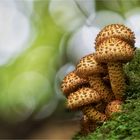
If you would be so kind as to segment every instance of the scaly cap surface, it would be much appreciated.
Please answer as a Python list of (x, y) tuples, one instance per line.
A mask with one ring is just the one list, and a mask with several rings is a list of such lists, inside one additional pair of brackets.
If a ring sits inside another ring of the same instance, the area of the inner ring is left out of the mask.
[(76, 68), (76, 74), (80, 76), (81, 77), (89, 76), (94, 74), (98, 74), (107, 73), (107, 68), (105, 64), (104, 65), (102, 64), (97, 63), (97, 61), (95, 59), (94, 54), (90, 54), (86, 56), (81, 59)]
[(103, 28), (99, 33), (96, 38), (95, 43), (96, 48), (98, 48), (99, 44), (105, 40), (109, 38), (116, 37), (114, 38), (118, 38), (126, 42), (132, 46), (134, 46), (135, 40), (135, 36), (133, 32), (127, 27), (121, 24), (113, 24), (109, 25)]
[(61, 89), (65, 96), (70, 95), (68, 94), (75, 91), (83, 85), (88, 84), (88, 81), (85, 79), (81, 78), (75, 74), (74, 70), (73, 72), (71, 72), (65, 76), (65, 77), (62, 82), (61, 87)]
[(71, 93), (68, 97), (67, 103), (67, 107), (70, 109), (76, 109), (84, 105), (89, 105), (87, 104), (95, 103), (101, 100), (101, 98), (102, 98), (100, 94), (94, 90), (91, 89), (93, 88), (90, 88), (84, 87), (80, 89), (75, 92)]
[(131, 47), (128, 43), (117, 38), (110, 38), (106, 40), (101, 43), (96, 50), (96, 52), (95, 57), (96, 61), (101, 63), (102, 62), (106, 63), (111, 62), (116, 62), (118, 61), (123, 62), (127, 62), (134, 58), (135, 52), (135, 48)]

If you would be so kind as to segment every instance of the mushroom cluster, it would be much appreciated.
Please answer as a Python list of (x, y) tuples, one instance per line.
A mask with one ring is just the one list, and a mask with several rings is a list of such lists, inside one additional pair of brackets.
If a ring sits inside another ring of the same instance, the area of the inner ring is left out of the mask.
[(124, 100), (124, 94), (126, 87), (126, 80), (123, 69), (123, 65), (129, 61), (134, 57), (135, 51), (134, 42), (135, 44), (135, 37), (133, 32), (128, 28), (123, 25), (117, 24), (112, 24), (103, 28), (97, 36), (95, 42), (95, 46), (96, 52), (88, 55), (82, 58), (77, 65), (75, 70), (70, 73), (63, 79), (61, 87), (62, 91), (67, 99), (67, 108), (73, 110), (80, 110), (83, 112), (83, 116), (81, 120), (81, 133), (85, 134), (95, 130), (98, 125), (106, 121), (111, 117), (114, 112), (121, 112), (121, 106)]

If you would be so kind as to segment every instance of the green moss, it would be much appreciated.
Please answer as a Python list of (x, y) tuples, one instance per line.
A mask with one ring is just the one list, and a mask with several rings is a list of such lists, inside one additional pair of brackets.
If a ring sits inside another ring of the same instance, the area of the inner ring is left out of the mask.
[(78, 134), (72, 139), (77, 140), (91, 140), (89, 139), (98, 140), (139, 140), (140, 138), (140, 50), (137, 50), (135, 58), (129, 63), (124, 67), (127, 77), (128, 75), (129, 81), (129, 85), (127, 86), (126, 97), (126, 101), (124, 105), (123, 106), (123, 112), (114, 114), (113, 119), (106, 122), (100, 127), (97, 128), (95, 132), (92, 133), (87, 136), (81, 136)]

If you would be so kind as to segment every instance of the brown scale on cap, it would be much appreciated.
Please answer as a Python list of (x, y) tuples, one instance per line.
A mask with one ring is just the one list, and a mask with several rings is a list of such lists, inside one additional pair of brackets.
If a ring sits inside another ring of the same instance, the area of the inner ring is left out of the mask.
[(106, 40), (100, 44), (96, 50), (95, 58), (97, 62), (103, 63), (114, 62), (120, 61), (121, 62), (126, 62), (131, 61), (135, 54), (135, 48), (132, 48), (128, 43), (117, 38), (110, 38)]
[(97, 47), (101, 44), (100, 43), (109, 38), (115, 37), (125, 41), (126, 42), (132, 46), (134, 46), (135, 40), (135, 36), (133, 32), (127, 27), (121, 24), (113, 24), (109, 25), (103, 28), (99, 34), (97, 36), (95, 42), (96, 48), (99, 48)]
[(79, 89), (77, 88), (79, 88), (84, 85), (88, 85), (88, 81), (85, 79), (81, 78), (77, 75), (76, 75), (74, 71), (72, 72), (71, 72), (67, 75), (66, 76), (63, 80), (61, 85), (61, 89), (65, 96), (68, 96), (70, 93), (75, 91)]
[(71, 93), (68, 97), (67, 103), (67, 107), (70, 109), (76, 109), (84, 105), (87, 105), (93, 103), (99, 102), (101, 99), (101, 95), (97, 92), (91, 88), (84, 87), (75, 92)]
[(110, 117), (114, 114), (113, 113), (121, 112), (122, 111), (122, 107), (121, 106), (123, 102), (118, 100), (115, 100), (111, 102), (106, 106), (105, 114), (109, 117)]
[(98, 111), (93, 107), (91, 106), (85, 106), (85, 108), (84, 106), (82, 110), (83, 112), (90, 120), (99, 122), (103, 122), (107, 120), (107, 118), (105, 114)]
[(94, 90), (100, 93), (102, 97), (102, 98), (105, 102), (109, 102), (113, 100), (114, 100), (114, 95), (110, 88), (107, 87), (109, 86), (106, 86), (102, 79), (102, 77), (101, 77), (97, 75), (98, 76), (93, 76), (89, 77), (89, 81), (90, 85), (93, 89)]
[(102, 64), (97, 63), (97, 62), (94, 57), (94, 54), (90, 54), (82, 58), (78, 64), (77, 63), (76, 70), (76, 74), (80, 76), (81, 77), (85, 77), (90, 76), (94, 74), (100, 74), (98, 73), (102, 74), (107, 73), (107, 66)]

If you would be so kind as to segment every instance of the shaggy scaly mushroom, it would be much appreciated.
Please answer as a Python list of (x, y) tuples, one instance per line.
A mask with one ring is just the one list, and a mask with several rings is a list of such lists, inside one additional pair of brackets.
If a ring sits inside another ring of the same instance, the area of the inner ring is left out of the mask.
[(94, 54), (90, 54), (82, 58), (76, 67), (76, 74), (80, 76), (78, 77), (87, 77), (89, 80), (90, 85), (92, 88), (94, 90), (101, 94), (102, 98), (105, 102), (109, 102), (114, 99), (114, 96), (110, 89), (106, 86), (102, 79), (102, 75), (107, 73), (107, 70), (106, 65), (99, 63), (98, 64), (94, 57)]
[[(62, 84), (61, 86), (62, 90), (67, 98), (67, 107), (70, 109), (77, 109), (84, 106), (88, 104), (99, 102), (101, 99), (101, 95), (92, 89), (93, 88), (85, 87), (88, 85), (88, 81), (86, 79), (82, 78), (81, 78), (75, 74), (75, 71), (72, 72), (66, 75), (67, 76), (63, 79)], [(83, 115), (83, 118), (81, 122), (81, 133), (86, 134), (94, 130), (95, 130), (96, 126), (96, 122), (95, 121), (91, 121), (86, 115)], [(96, 108), (100, 109), (101, 105), (102, 104), (98, 105), (97, 103)]]
[(124, 93), (126, 88), (125, 77), (123, 70), (123, 63), (130, 62), (128, 61), (132, 60), (135, 54), (135, 50), (134, 46), (135, 38), (133, 32), (128, 28), (119, 24), (115, 25), (116, 24), (105, 27), (97, 36), (96, 41), (96, 49), (95, 58), (97, 62), (102, 63), (107, 63), (109, 76), (112, 89), (113, 93), (115, 94), (115, 98), (119, 100), (123, 100), (123, 93)]

